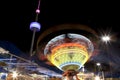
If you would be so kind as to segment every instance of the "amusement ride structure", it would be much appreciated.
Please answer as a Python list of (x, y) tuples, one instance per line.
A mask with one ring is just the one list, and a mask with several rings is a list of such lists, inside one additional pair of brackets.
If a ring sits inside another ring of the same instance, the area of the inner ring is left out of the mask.
[(77, 79), (77, 74), (79, 70), (87, 61), (90, 57), (94, 49), (92, 42), (87, 38), (86, 37), (79, 34), (69, 33), (65, 34), (63, 34), (56, 37), (50, 40), (46, 46), (44, 50), (44, 53), (47, 57), (50, 62), (58, 68), (64, 72), (63, 76), (67, 76), (68, 80), (72, 80), (74, 75), (75, 76), (76, 76)]

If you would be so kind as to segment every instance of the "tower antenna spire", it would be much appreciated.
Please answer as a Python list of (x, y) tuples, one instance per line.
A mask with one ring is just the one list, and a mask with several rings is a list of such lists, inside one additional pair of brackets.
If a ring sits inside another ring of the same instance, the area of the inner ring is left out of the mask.
[(34, 56), (33, 55), (33, 48), (34, 44), (35, 34), (36, 32), (40, 31), (41, 26), (39, 22), (38, 24), (38, 16), (40, 13), (40, 0), (38, 2), (38, 6), (36, 10), (36, 16), (35, 21), (30, 23), (30, 30), (33, 31), (32, 39), (31, 44), (30, 53), (30, 57)]

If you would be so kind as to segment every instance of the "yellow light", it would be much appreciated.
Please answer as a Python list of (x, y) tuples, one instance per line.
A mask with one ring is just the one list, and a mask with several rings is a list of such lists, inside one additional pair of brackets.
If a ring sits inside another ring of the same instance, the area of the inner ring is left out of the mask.
[(100, 80), (100, 77), (99, 76), (95, 76), (95, 80)]
[(16, 78), (18, 75), (19, 74), (15, 71), (13, 71), (12, 76), (14, 78)]
[(46, 46), (44, 50), (44, 53), (47, 57), (50, 62), (58, 68), (63, 71), (71, 70), (75, 70), (76, 71), (80, 69), (87, 61), (91, 55), (91, 54), (93, 51), (93, 45), (89, 39), (83, 36), (78, 34), (73, 34), (69, 33), (67, 34), (63, 34), (56, 37), (50, 40)]
[[(67, 43), (63, 44), (54, 48), (53, 48), (52, 52), (54, 53), (52, 53), (50, 58), (49, 59), (52, 63), (60, 69), (64, 71), (67, 70), (71, 69), (72, 70), (77, 70), (87, 61), (89, 57), (88, 58), (88, 53), (85, 46), (75, 43)], [(69, 67), (68, 65), (69, 62)]]

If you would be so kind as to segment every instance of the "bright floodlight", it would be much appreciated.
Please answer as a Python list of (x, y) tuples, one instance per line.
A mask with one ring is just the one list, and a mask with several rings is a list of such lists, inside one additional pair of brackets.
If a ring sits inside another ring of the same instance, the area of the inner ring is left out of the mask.
[(15, 78), (19, 75), (18, 74), (16, 71), (13, 71), (12, 77)]
[(100, 63), (96, 63), (97, 67), (98, 66), (102, 65)]
[(99, 76), (95, 76), (95, 80), (100, 80), (100, 77)]
[(110, 36), (103, 36), (102, 38), (102, 42), (103, 41), (107, 42), (110, 41)]

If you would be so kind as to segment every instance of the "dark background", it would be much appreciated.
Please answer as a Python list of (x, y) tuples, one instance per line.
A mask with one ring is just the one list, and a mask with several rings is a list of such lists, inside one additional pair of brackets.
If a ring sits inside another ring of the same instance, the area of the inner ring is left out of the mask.
[[(40, 32), (37, 33), (37, 35), (40, 35), (43, 31), (49, 27), (59, 24), (68, 23), (75, 23), (89, 25), (87, 26), (91, 27), (96, 30), (107, 30), (112, 32), (110, 33), (114, 33), (118, 35), (119, 31), (119, 17), (120, 19), (119, 12), (119, 6), (117, 3), (111, 2), (108, 3), (104, 2), (85, 2), (79, 1), (81, 2), (72, 1), (68, 1), (60, 0), (56, 1), (52, 0), (41, 0), (41, 4), (40, 6), (41, 12), (38, 18), (38, 22), (41, 23), (42, 27), (40, 31)], [(38, 0), (33, 0), (25, 1), (21, 0), (17, 1), (12, 1), (6, 0), (1, 2), (1, 13), (0, 17), (1, 22), (0, 37), (1, 40), (7, 40), (12, 42), (23, 51), (29, 51), (30, 46), (32, 37), (32, 31), (30, 31), (29, 26), (32, 21), (35, 21), (36, 14), (35, 11), (37, 8), (38, 4)], [(22, 46), (24, 45), (25, 47)]]

